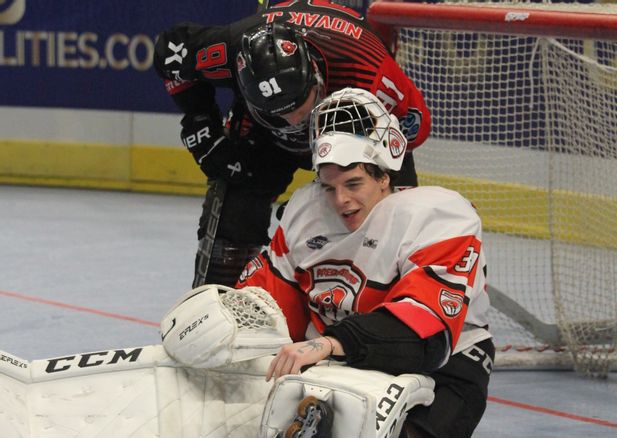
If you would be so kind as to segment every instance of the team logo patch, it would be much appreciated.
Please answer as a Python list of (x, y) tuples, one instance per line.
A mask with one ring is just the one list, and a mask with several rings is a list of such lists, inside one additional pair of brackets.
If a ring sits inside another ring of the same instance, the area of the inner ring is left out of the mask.
[(277, 40), (276, 44), (277, 46), (280, 50), (283, 56), (292, 56), (296, 51), (298, 47), (297, 44), (287, 40)]
[(332, 147), (330, 143), (323, 143), (319, 145), (318, 151), (318, 155), (323, 158), (324, 157), (330, 152)]
[(353, 313), (356, 309), (356, 301), (365, 287), (366, 278), (362, 271), (349, 261), (336, 261), (332, 260), (312, 267), (306, 271), (310, 277), (309, 283), (313, 287), (308, 291), (309, 299), (309, 306), (313, 311), (332, 319), (339, 319)]
[(463, 296), (459, 295), (447, 290), (441, 289), (439, 297), (439, 301), (440, 305), (446, 316), (450, 317), (454, 317), (460, 313), (463, 307)]
[(260, 269), (264, 266), (259, 258), (260, 257), (255, 257), (249, 261), (243, 270), (240, 276), (239, 281), (244, 282), (253, 275)]
[(401, 129), (408, 141), (412, 141), (416, 138), (419, 131), (422, 120), (422, 116), (418, 110), (410, 108), (406, 116), (401, 122)]
[(173, 42), (169, 41), (168, 46), (168, 50), (169, 48), (173, 55), (167, 57), (164, 61), (165, 65), (175, 62), (182, 64), (183, 60), (186, 56), (189, 51), (184, 47), (184, 43), (180, 43), (179, 45), (175, 45)]
[(246, 62), (242, 54), (243, 53), (239, 53), (236, 60), (237, 67), (237, 71), (240, 72), (245, 68), (246, 68)]
[(328, 241), (327, 237), (323, 236), (315, 236), (306, 241), (306, 245), (311, 249), (320, 249), (328, 243)]
[(406, 148), (407, 143), (406, 139), (402, 137), (399, 131), (393, 128), (389, 128), (389, 144), (390, 152), (393, 158), (396, 158), (402, 155)]
[(321, 313), (330, 312), (340, 307), (346, 296), (347, 292), (341, 287), (337, 286), (320, 293), (314, 296), (313, 301), (317, 306), (320, 312)]

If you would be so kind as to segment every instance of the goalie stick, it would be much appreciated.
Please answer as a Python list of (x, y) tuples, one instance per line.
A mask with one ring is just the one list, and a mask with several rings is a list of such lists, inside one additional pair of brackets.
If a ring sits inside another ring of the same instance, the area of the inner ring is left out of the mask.
[(195, 276), (192, 285), (193, 289), (205, 283), (212, 255), (213, 248), (222, 208), (227, 188), (227, 182), (222, 179), (208, 180), (208, 188), (204, 205), (204, 211), (207, 211), (206, 231), (204, 237), (200, 239), (197, 254), (195, 269)]
[[(208, 212), (205, 235), (199, 242), (195, 271), (195, 275), (192, 286), (194, 288), (201, 286), (205, 283), (211, 260), (213, 248), (221, 212), (227, 189), (227, 182), (221, 179), (208, 182), (208, 189), (204, 205), (204, 211)], [(269, 7), (269, 0), (258, 0), (257, 12), (263, 12)]]
[[(550, 324), (542, 321), (528, 311), (516, 301), (509, 297), (502, 291), (492, 286), (487, 285), (487, 291), (490, 297), (491, 302), (491, 306), (517, 322), (537, 338), (549, 345), (554, 346), (566, 345), (562, 331), (556, 324)], [(614, 321), (604, 320), (604, 321), (574, 322), (568, 323), (568, 328), (576, 332), (589, 332), (594, 335), (579, 341), (590, 344), (611, 344), (616, 334), (616, 329)]]

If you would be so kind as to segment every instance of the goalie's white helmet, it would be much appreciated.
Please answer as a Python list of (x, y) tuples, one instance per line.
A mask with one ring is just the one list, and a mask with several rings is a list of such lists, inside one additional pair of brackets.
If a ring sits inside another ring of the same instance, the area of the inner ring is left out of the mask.
[(313, 156), (313, 166), (317, 170), (320, 165), (330, 163), (345, 166), (358, 162), (375, 164), (385, 170), (400, 170), (406, 149), (407, 141), (400, 129), (398, 119), (389, 113), (378, 98), (366, 90), (354, 88), (345, 88), (332, 94), (315, 107), (311, 114), (310, 138)]

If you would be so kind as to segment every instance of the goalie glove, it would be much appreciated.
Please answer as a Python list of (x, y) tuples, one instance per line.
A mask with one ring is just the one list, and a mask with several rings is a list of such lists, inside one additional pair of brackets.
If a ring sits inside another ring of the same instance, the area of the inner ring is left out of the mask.
[(197, 288), (184, 295), (164, 317), (161, 323), (163, 346), (168, 354), (183, 365), (196, 368), (214, 368), (227, 365), (231, 363), (252, 359), (276, 353), (282, 345), (291, 343), (284, 315), (272, 297), (264, 290), (258, 287), (247, 287), (240, 289), (234, 289), (226, 286), (209, 284)]

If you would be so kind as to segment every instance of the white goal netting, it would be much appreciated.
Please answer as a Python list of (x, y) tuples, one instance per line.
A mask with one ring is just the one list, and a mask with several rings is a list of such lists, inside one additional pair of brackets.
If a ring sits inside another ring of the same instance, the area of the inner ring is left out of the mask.
[[(442, 185), (460, 191), (476, 205), (484, 223), (491, 301), (491, 326), (502, 363), (515, 363), (525, 366), (573, 364), (577, 370), (591, 376), (606, 376), (615, 355), (617, 322), (617, 27), (606, 33), (607, 39), (583, 39), (569, 35), (530, 36), (482, 30), (421, 29), (414, 20), (413, 27), (402, 27), (399, 32), (397, 59), (424, 94), (434, 121), (430, 140), (414, 152), (420, 185)], [(592, 9), (594, 13), (617, 13), (617, 5), (577, 5), (577, 15)], [(544, 12), (555, 9), (551, 4), (531, 5)], [(431, 28), (429, 12), (423, 17)]]

